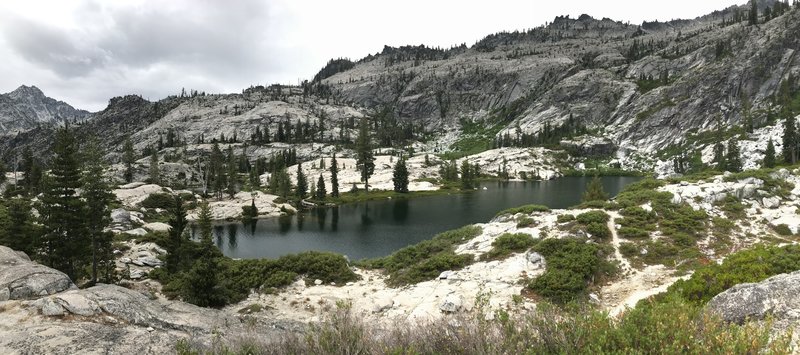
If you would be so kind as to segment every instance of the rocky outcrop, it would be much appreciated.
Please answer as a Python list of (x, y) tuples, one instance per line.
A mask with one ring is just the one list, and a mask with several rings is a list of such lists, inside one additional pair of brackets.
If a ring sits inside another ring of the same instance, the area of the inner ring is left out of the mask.
[[(769, 318), (772, 322), (772, 329), (775, 334), (782, 334), (794, 327), (800, 322), (800, 270), (792, 273), (777, 275), (758, 283), (739, 284), (723, 292), (711, 299), (705, 308), (720, 317), (725, 321), (740, 324), (751, 321), (760, 322)], [(795, 345), (799, 339), (795, 336)]]
[(563, 140), (560, 142), (560, 146), (572, 154), (577, 156), (596, 157), (610, 156), (617, 150), (617, 146), (609, 139), (604, 137), (583, 136), (570, 140)]
[(0, 136), (13, 134), (31, 129), (40, 125), (47, 126), (60, 124), (65, 120), (82, 120), (88, 116), (89, 112), (76, 109), (66, 103), (47, 97), (37, 86), (28, 86), (24, 85), (9, 93), (0, 94)]
[(33, 299), (75, 288), (75, 286), (66, 274), (33, 262), (25, 254), (0, 245), (0, 301)]

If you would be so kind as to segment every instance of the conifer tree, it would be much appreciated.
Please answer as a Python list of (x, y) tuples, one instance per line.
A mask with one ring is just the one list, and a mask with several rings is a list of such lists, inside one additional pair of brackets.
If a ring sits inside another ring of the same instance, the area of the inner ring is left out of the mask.
[(15, 250), (21, 251), (33, 257), (35, 256), (35, 249), (39, 242), (38, 238), (37, 227), (34, 223), (33, 217), (31, 213), (31, 205), (30, 201), (24, 198), (12, 198), (6, 200), (7, 214), (8, 216), (6, 225), (0, 225), (0, 244)]
[(474, 172), (472, 168), (467, 159), (463, 159), (461, 166), (461, 188), (465, 190), (472, 189), (474, 188), (474, 178), (473, 174)]
[(317, 196), (315, 196), (317, 200), (324, 200), (327, 194), (327, 189), (322, 174), (320, 174), (317, 182), (316, 195)]
[(105, 272), (104, 282), (109, 282), (109, 270), (113, 269), (113, 262), (112, 236), (103, 230), (111, 223), (109, 205), (115, 199), (104, 174), (105, 166), (102, 161), (102, 153), (95, 140), (90, 140), (85, 150), (84, 158), (86, 165), (85, 173), (83, 177), (83, 189), (82, 196), (86, 202), (86, 224), (91, 242), (91, 263), (92, 267), (91, 278), (92, 285), (98, 281), (98, 266), (102, 267)]
[(360, 123), (359, 132), (356, 142), (356, 149), (357, 158), (356, 160), (357, 170), (361, 172), (361, 180), (365, 182), (365, 191), (369, 192), (369, 179), (374, 172), (375, 165), (374, 162), (375, 159), (372, 152), (371, 140), (368, 128), (368, 123), (366, 118), (362, 118)]
[(330, 167), (331, 177), (331, 196), (335, 198), (339, 197), (338, 169), (338, 164), (336, 158), (336, 154), (334, 153), (332, 158)]
[(44, 231), (43, 242), (43, 252), (45, 264), (66, 273), (71, 279), (76, 280), (85, 263), (89, 249), (86, 226), (86, 206), (83, 200), (78, 196), (77, 191), (81, 186), (81, 174), (77, 155), (78, 149), (78, 144), (74, 134), (68, 126), (57, 131), (53, 150), (55, 156), (53, 160), (51, 172), (46, 182), (39, 210)]
[(237, 161), (233, 151), (233, 147), (229, 145), (227, 153), (226, 171), (227, 179), (226, 190), (229, 196), (232, 197), (236, 194), (237, 185), (238, 181), (238, 161)]
[(726, 160), (726, 170), (732, 172), (742, 172), (742, 164), (739, 146), (738, 145), (738, 140), (734, 137), (729, 140), (728, 145)]
[(197, 257), (192, 263), (191, 268), (185, 273), (183, 282), (181, 284), (183, 289), (181, 293), (185, 301), (203, 307), (214, 307), (226, 305), (227, 301), (224, 289), (220, 286), (219, 267), (220, 251), (212, 242), (211, 223), (211, 213), (206, 201), (201, 206), (199, 215), (198, 224), (200, 231), (200, 244)]
[(763, 160), (763, 167), (768, 168), (774, 168), (776, 164), (776, 160), (775, 151), (774, 145), (772, 139), (770, 139), (767, 146), (765, 153), (765, 156)]
[(159, 160), (157, 151), (153, 151), (153, 152), (150, 158), (149, 176), (151, 183), (156, 184), (160, 184), (161, 179), (160, 176), (160, 171), (158, 162)]
[(608, 199), (608, 194), (604, 191), (603, 187), (602, 182), (598, 176), (594, 176), (594, 177), (588, 185), (586, 190), (583, 196), (583, 202), (600, 201), (604, 201)]
[(122, 160), (125, 168), (124, 173), (124, 178), (125, 182), (130, 183), (133, 181), (133, 177), (134, 173), (133, 165), (136, 160), (136, 158), (134, 150), (133, 145), (129, 137), (124, 141), (123, 152), (123, 156)]
[(783, 159), (786, 164), (794, 165), (797, 161), (797, 156), (798, 140), (796, 123), (793, 116), (786, 116), (784, 123), (784, 130), (782, 152)]
[(175, 273), (179, 271), (183, 261), (184, 243), (189, 241), (183, 238), (183, 231), (187, 224), (186, 215), (182, 200), (179, 196), (175, 196), (173, 205), (171, 208), (171, 214), (169, 222), (170, 228), (167, 241), (164, 246), (167, 252), (166, 263), (167, 270), (171, 273)]
[(302, 169), (302, 163), (298, 164), (296, 181), (297, 180), (295, 192), (296, 197), (301, 200), (306, 198), (308, 193), (308, 182), (304, 173)]
[(409, 177), (405, 159), (401, 158), (397, 161), (394, 167), (393, 173), (393, 177), (394, 191), (400, 193), (407, 193), (408, 191)]
[(751, 25), (756, 25), (758, 22), (758, 11), (757, 4), (756, 0), (751, 0), (750, 3), (750, 9), (748, 19), (748, 24)]

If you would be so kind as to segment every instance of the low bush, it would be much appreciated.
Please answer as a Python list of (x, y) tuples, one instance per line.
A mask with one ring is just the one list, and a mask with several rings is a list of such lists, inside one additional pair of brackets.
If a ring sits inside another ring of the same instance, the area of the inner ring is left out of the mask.
[(562, 214), (557, 217), (557, 223), (567, 223), (575, 220), (575, 216), (571, 214)]
[(597, 238), (605, 240), (611, 238), (612, 233), (609, 229), (607, 224), (603, 223), (591, 222), (586, 227), (586, 231), (591, 235)]
[(597, 210), (593, 210), (577, 215), (576, 220), (580, 223), (584, 225), (588, 225), (593, 223), (597, 223), (604, 224), (608, 222), (610, 218), (608, 214), (602, 211)]
[(800, 245), (790, 245), (782, 247), (770, 246), (758, 246), (752, 249), (742, 251), (729, 255), (722, 264), (712, 264), (698, 268), (688, 280), (679, 280), (669, 288), (668, 292), (677, 294), (687, 301), (704, 304), (716, 295), (737, 284), (758, 282), (775, 275), (800, 270)]
[[(428, 264), (427, 267), (437, 264), (441, 266), (448, 265), (458, 266), (466, 259), (460, 258), (456, 260), (450, 257), (457, 245), (463, 243), (476, 237), (482, 233), (482, 228), (475, 226), (467, 226), (457, 229), (441, 233), (433, 238), (399, 250), (387, 257), (358, 261), (359, 266), (370, 269), (384, 269), (390, 276), (388, 283), (392, 286), (396, 286), (423, 281), (420, 277), (426, 277), (434, 272), (427, 273), (420, 269), (411, 270), (430, 259), (435, 258), (441, 253), (449, 253), (442, 258), (437, 258), (437, 263)], [(440, 269), (440, 272), (456, 268), (457, 267)], [(431, 278), (439, 275), (435, 274)]]
[(637, 228), (629, 227), (622, 227), (618, 230), (618, 234), (622, 237), (628, 239), (641, 239), (648, 238), (650, 234), (648, 231)]
[(175, 198), (173, 195), (166, 193), (154, 193), (147, 196), (140, 204), (142, 207), (149, 208), (153, 208), (170, 209), (174, 207), (175, 203)]
[(518, 217), (516, 227), (519, 228), (523, 228), (535, 226), (535, 220), (531, 218), (526, 216), (523, 216), (519, 218)]
[(627, 258), (631, 258), (638, 255), (640, 251), (639, 250), (639, 249), (635, 244), (626, 242), (623, 242), (619, 244), (619, 250), (622, 255)]
[(775, 232), (780, 235), (785, 236), (790, 236), (794, 234), (792, 232), (788, 225), (784, 224), (779, 224), (772, 227)]
[(547, 269), (545, 273), (530, 282), (527, 287), (537, 294), (555, 303), (563, 304), (581, 298), (584, 294), (590, 280), (597, 282), (613, 274), (616, 270), (606, 259), (601, 250), (596, 245), (587, 243), (583, 240), (573, 239), (545, 239), (535, 245), (533, 249), (543, 255), (547, 263)]
[(474, 262), (474, 256), (471, 254), (457, 254), (453, 251), (446, 251), (435, 254), (430, 257), (408, 267), (391, 273), (387, 283), (391, 286), (396, 286), (413, 284), (434, 279), (439, 276), (442, 272), (450, 270), (457, 270), (469, 265)]
[(519, 207), (511, 208), (499, 212), (496, 216), (507, 215), (513, 215), (521, 213), (524, 214), (531, 214), (535, 212), (549, 212), (550, 208), (546, 206), (540, 205), (527, 205)]
[(480, 257), (483, 260), (494, 260), (503, 259), (514, 253), (524, 252), (536, 244), (537, 240), (533, 238), (530, 234), (522, 233), (514, 233), (516, 234), (505, 233), (495, 239), (492, 243), (492, 249)]
[(742, 219), (746, 217), (745, 207), (737, 197), (731, 195), (727, 195), (724, 200), (714, 204), (719, 207), (725, 214), (727, 218), (735, 220)]
[(673, 296), (657, 303), (645, 303), (614, 318), (603, 311), (584, 307), (571, 307), (564, 309), (541, 303), (535, 311), (514, 314), (499, 310), (492, 319), (486, 319), (483, 312), (456, 317), (445, 317), (429, 322), (395, 322), (390, 327), (380, 326), (356, 314), (349, 306), (340, 305), (320, 323), (311, 325), (303, 332), (281, 332), (278, 337), (266, 336), (257, 326), (245, 332), (208, 338), (182, 339), (176, 343), (175, 350), (178, 355), (283, 354), (550, 354), (782, 354), (791, 353), (791, 332), (770, 332), (770, 324), (732, 325), (702, 311), (699, 307)]

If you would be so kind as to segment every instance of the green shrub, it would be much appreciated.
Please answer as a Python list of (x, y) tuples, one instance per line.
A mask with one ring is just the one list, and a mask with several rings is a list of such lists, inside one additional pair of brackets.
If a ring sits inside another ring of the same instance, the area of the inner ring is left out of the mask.
[(794, 234), (792, 232), (788, 225), (784, 224), (779, 224), (772, 227), (775, 232), (783, 236), (790, 236)]
[(149, 195), (142, 201), (140, 205), (146, 208), (153, 208), (170, 209), (174, 207), (175, 202), (175, 198), (173, 195), (166, 193), (154, 193)]
[(474, 262), (474, 256), (470, 254), (457, 254), (452, 251), (444, 251), (436, 254), (418, 263), (392, 273), (386, 283), (393, 286), (413, 284), (434, 279), (439, 276), (442, 272), (450, 270), (458, 270)]
[(626, 242), (624, 242), (619, 244), (619, 250), (622, 255), (627, 258), (631, 258), (635, 256), (639, 255), (639, 249), (635, 244)]
[[(417, 278), (429, 275), (418, 270), (411, 272), (411, 276), (400, 276), (401, 274), (408, 275), (412, 268), (416, 267), (441, 253), (453, 253), (456, 246), (474, 238), (482, 233), (482, 228), (475, 226), (466, 226), (461, 228), (441, 233), (433, 238), (399, 250), (387, 257), (363, 260), (358, 263), (359, 266), (370, 269), (384, 269), (390, 276), (388, 283), (392, 286), (398, 286), (414, 282), (425, 281)], [(465, 259), (452, 260), (454, 265), (460, 265)]]
[(618, 230), (618, 233), (621, 237), (629, 239), (639, 239), (648, 238), (650, 234), (648, 231), (637, 228), (629, 227), (623, 227)]
[(724, 212), (727, 218), (736, 220), (738, 219), (742, 219), (746, 217), (745, 207), (738, 198), (732, 195), (727, 195), (724, 200), (715, 204), (717, 206)]
[(535, 279), (528, 284), (529, 288), (539, 295), (553, 302), (563, 304), (584, 296), (589, 279), (598, 282), (614, 273), (614, 268), (605, 258), (598, 246), (587, 243), (583, 240), (571, 239), (545, 239), (536, 244), (533, 249), (543, 255), (547, 263), (547, 269), (545, 273)]
[(607, 225), (608, 224), (602, 223), (592, 222), (587, 225), (586, 230), (590, 234), (595, 237), (601, 239), (606, 239), (611, 238), (612, 234)]
[(523, 252), (535, 245), (538, 241), (529, 234), (523, 233), (514, 233), (516, 234), (505, 233), (495, 239), (492, 243), (492, 249), (481, 257), (482, 260), (494, 260), (506, 258), (513, 253)]
[(518, 217), (516, 227), (519, 228), (523, 228), (535, 226), (535, 220), (531, 218), (526, 216), (523, 216), (519, 218)]
[(541, 205), (527, 205), (519, 207), (511, 208), (499, 212), (496, 216), (507, 215), (513, 215), (521, 213), (524, 214), (531, 214), (535, 212), (548, 212), (550, 211), (549, 207)]
[(562, 214), (557, 217), (557, 223), (567, 223), (575, 220), (575, 216), (571, 214)]
[(610, 218), (608, 214), (602, 211), (597, 210), (593, 210), (577, 215), (576, 220), (580, 223), (584, 225), (588, 225), (593, 223), (597, 223), (604, 224), (608, 222)]
[(689, 301), (704, 304), (716, 295), (737, 284), (759, 282), (771, 276), (800, 270), (800, 246), (796, 245), (783, 246), (785, 247), (765, 246), (758, 246), (752, 249), (742, 251), (729, 255), (722, 264), (712, 264), (698, 268), (688, 280), (679, 280), (669, 288), (668, 292), (677, 294)]

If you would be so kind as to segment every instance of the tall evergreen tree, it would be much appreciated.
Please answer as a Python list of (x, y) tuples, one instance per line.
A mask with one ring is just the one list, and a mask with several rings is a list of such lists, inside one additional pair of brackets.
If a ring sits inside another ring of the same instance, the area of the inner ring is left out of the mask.
[(339, 195), (338, 169), (338, 164), (336, 158), (336, 154), (334, 153), (332, 158), (330, 167), (331, 177), (331, 196), (338, 199)]
[(31, 202), (25, 198), (12, 198), (7, 200), (6, 204), (8, 217), (5, 225), (0, 225), (0, 244), (4, 245), (15, 250), (22, 251), (31, 256), (35, 256), (35, 250), (39, 242), (38, 238), (37, 227), (34, 223), (33, 217), (31, 213)]
[(408, 191), (409, 177), (405, 159), (401, 157), (397, 162), (394, 167), (393, 173), (393, 177), (394, 191), (400, 193), (407, 193)]
[(296, 181), (297, 180), (295, 192), (296, 197), (302, 200), (306, 198), (308, 193), (308, 182), (306, 177), (302, 169), (302, 163), (298, 164)]
[(170, 228), (167, 239), (164, 246), (167, 252), (166, 263), (167, 270), (171, 273), (176, 273), (181, 269), (181, 265), (183, 261), (184, 245), (189, 240), (184, 240), (183, 232), (187, 224), (186, 215), (182, 200), (179, 196), (175, 196), (173, 205), (170, 212), (171, 216), (169, 222)]
[(765, 153), (765, 156), (763, 160), (763, 167), (767, 168), (771, 168), (775, 167), (776, 163), (775, 149), (774, 146), (772, 139), (770, 139), (767, 146)]
[(716, 170), (720, 171), (724, 171), (727, 169), (727, 165), (725, 151), (725, 147), (722, 142), (716, 142), (713, 148), (714, 158), (713, 156), (713, 161)]
[(125, 139), (123, 150), (123, 155), (122, 159), (124, 166), (124, 178), (125, 182), (129, 183), (133, 182), (134, 170), (133, 165), (136, 161), (136, 156), (134, 150), (133, 145), (129, 137)]
[(755, 0), (751, 0), (750, 3), (750, 7), (748, 19), (748, 24), (751, 25), (756, 25), (758, 22), (758, 12), (757, 1)]
[(361, 180), (365, 182), (365, 191), (369, 192), (369, 179), (374, 172), (375, 165), (374, 162), (375, 159), (372, 152), (371, 139), (366, 118), (362, 118), (360, 122), (359, 133), (356, 142), (356, 153), (357, 157), (356, 162), (357, 168), (361, 173)]
[(43, 242), (43, 252), (45, 264), (66, 273), (72, 280), (77, 280), (85, 263), (89, 249), (85, 219), (86, 213), (86, 206), (83, 200), (78, 196), (77, 191), (81, 186), (81, 176), (80, 165), (78, 161), (78, 143), (71, 129), (68, 126), (57, 131), (53, 150), (55, 156), (52, 163), (51, 176), (47, 179), (39, 210), (44, 231)]
[(191, 263), (191, 268), (183, 274), (182, 290), (181, 294), (187, 302), (204, 307), (216, 307), (225, 305), (227, 301), (226, 293), (221, 284), (219, 272), (219, 262), (220, 254), (219, 250), (212, 242), (211, 212), (206, 201), (201, 204), (198, 219), (198, 224), (200, 231), (200, 243), (198, 252), (195, 259)]
[(227, 153), (226, 171), (227, 179), (226, 190), (229, 196), (232, 197), (236, 194), (236, 192), (238, 181), (238, 162), (234, 154), (232, 146), (229, 146)]
[(742, 172), (742, 164), (740, 150), (738, 144), (738, 140), (734, 137), (729, 140), (728, 145), (726, 160), (726, 170), (732, 172)]
[(795, 119), (792, 115), (785, 117), (782, 152), (783, 159), (786, 164), (794, 165), (797, 161), (798, 143), (797, 129)]
[(598, 176), (594, 176), (594, 177), (588, 185), (586, 190), (583, 196), (583, 202), (600, 201), (604, 201), (608, 199), (608, 194), (604, 191), (603, 187), (602, 182)]
[(111, 223), (109, 206), (114, 198), (104, 173), (106, 167), (102, 160), (102, 153), (95, 140), (90, 140), (85, 149), (84, 157), (85, 165), (85, 173), (83, 177), (83, 189), (82, 196), (86, 202), (86, 224), (91, 242), (91, 284), (98, 282), (98, 265), (104, 270), (104, 281), (109, 283), (109, 270), (113, 269), (113, 263), (112, 236), (103, 230)]
[(41, 186), (43, 178), (43, 169), (39, 160), (34, 157), (29, 147), (26, 147), (24, 151), (23, 150), (22, 161), (23, 168), (22, 170), (24, 179), (22, 183), (27, 193), (34, 196), (38, 194), (41, 190)]
[(461, 188), (465, 190), (472, 189), (474, 188), (474, 178), (473, 173), (474, 173), (473, 169), (467, 159), (463, 159), (461, 166), (461, 177), (460, 175), (461, 183)]
[(150, 158), (149, 169), (149, 178), (152, 184), (160, 184), (161, 180), (159, 163), (158, 152), (154, 150)]
[(316, 194), (315, 196), (317, 200), (324, 200), (327, 194), (327, 189), (322, 174), (320, 174), (318, 179), (317, 182), (316, 190)]

